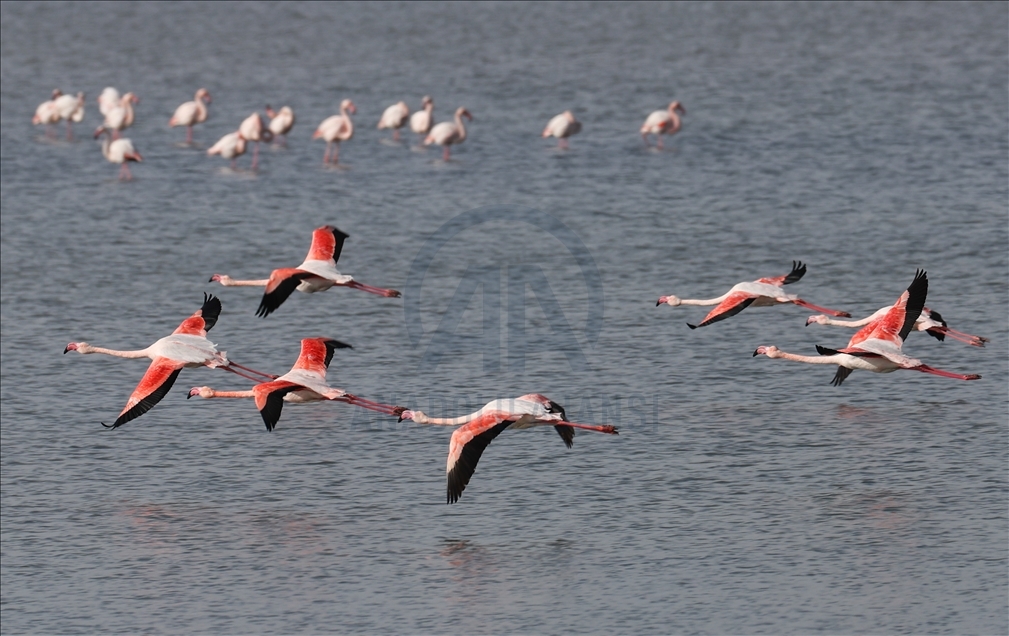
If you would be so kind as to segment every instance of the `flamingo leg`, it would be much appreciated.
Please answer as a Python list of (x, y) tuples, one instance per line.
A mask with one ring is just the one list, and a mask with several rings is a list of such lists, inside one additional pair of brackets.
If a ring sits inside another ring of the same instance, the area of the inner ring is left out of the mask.
[(448, 162), (450, 158), (450, 154), (449, 147), (450, 146), (447, 145), (443, 146), (443, 161)]
[(386, 297), (399, 297), (402, 295), (398, 291), (389, 289), (381, 288), (363, 284), (356, 281), (350, 281), (349, 283), (345, 283), (344, 286), (361, 290), (370, 293)]
[(556, 422), (551, 422), (552, 425), (568, 426), (585, 430), (589, 430), (602, 433), (618, 435), (619, 431), (618, 427), (610, 425), (594, 425), (575, 423), (561, 420)]
[(567, 139), (563, 138), (561, 138), (558, 142), (558, 146), (560, 149), (567, 150), (569, 147)]
[(271, 380), (276, 379), (280, 376), (276, 375), (261, 372), (256, 370), (234, 362), (235, 361), (229, 361), (229, 366), (238, 368), (248, 372), (262, 376)]
[(73, 135), (71, 122), (68, 118), (67, 123), (67, 133), (66, 133), (68, 142), (73, 140)]
[(399, 129), (394, 129), (393, 136), (393, 140), (398, 142), (400, 139)]
[(807, 308), (824, 314), (828, 314), (837, 317), (851, 317), (851, 314), (847, 312), (829, 309), (814, 305), (806, 301), (799, 299), (794, 299), (796, 300), (790, 301), (799, 306)]
[(644, 143), (646, 147), (650, 146), (647, 133), (642, 133), (641, 136)]
[(193, 140), (193, 127), (191, 126), (187, 126), (187, 131), (186, 142), (187, 144), (191, 144)]
[(962, 380), (976, 380), (982, 377), (978, 374), (958, 374), (934, 368), (923, 364), (910, 369), (944, 377)]
[(334, 151), (332, 156), (331, 161), (334, 165), (338, 164), (339, 160), (339, 152), (340, 146), (338, 140), (334, 145)]
[(323, 160), (324, 164), (329, 162), (329, 158), (331, 147), (331, 142), (327, 141), (326, 149), (324, 155)]
[(248, 379), (257, 384), (264, 382), (261, 378), (257, 378), (232, 368), (229, 366), (220, 366), (219, 368), (237, 375), (244, 378)]
[(657, 142), (656, 146), (658, 150), (662, 150), (664, 148), (663, 144), (663, 140), (661, 134), (656, 134)]
[(948, 336), (971, 345), (976, 346), (983, 347), (985, 342), (989, 342), (990, 339), (984, 337), (972, 335), (945, 327), (944, 327), (934, 329)]
[(251, 168), (253, 170), (255, 170), (258, 164), (259, 142), (257, 141), (254, 148), (253, 158)]
[(236, 171), (237, 169), (237, 158), (232, 158), (230, 165), (231, 170)]
[(387, 405), (357, 397), (353, 395), (348, 394), (337, 398), (333, 398), (333, 401), (338, 401), (358, 406), (370, 410), (388, 415), (397, 415), (402, 411), (402, 407), (393, 406)]
[(119, 179), (122, 181), (128, 181), (132, 180), (132, 175), (127, 163), (125, 162), (121, 164)]

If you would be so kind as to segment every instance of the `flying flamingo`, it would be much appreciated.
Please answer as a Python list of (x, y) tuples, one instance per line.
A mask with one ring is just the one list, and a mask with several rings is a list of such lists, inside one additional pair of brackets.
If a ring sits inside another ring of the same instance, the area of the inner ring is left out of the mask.
[(134, 121), (134, 115), (133, 104), (140, 102), (133, 92), (128, 92), (122, 96), (117, 104), (105, 111), (105, 115), (104, 122), (102, 127), (111, 131), (113, 139), (118, 139), (122, 130), (131, 126)]
[(275, 138), (281, 138), (285, 146), (286, 144), (286, 136), (293, 126), (295, 122), (295, 116), (292, 109), (288, 106), (284, 106), (278, 111), (274, 111), (268, 104), (265, 110), (270, 119), (269, 126), (269, 130)]
[(67, 122), (67, 140), (73, 140), (72, 122), (83, 122), (85, 105), (85, 93), (79, 92), (76, 96), (63, 94), (55, 95), (59, 91), (54, 91), (53, 107), (58, 114), (59, 118)]
[(334, 286), (344, 286), (359, 289), (366, 292), (387, 297), (401, 297), (400, 291), (375, 287), (359, 283), (350, 276), (341, 274), (336, 268), (345, 240), (350, 236), (329, 225), (314, 229), (312, 242), (308, 255), (303, 263), (295, 268), (274, 269), (268, 279), (252, 280), (234, 280), (229, 275), (214, 274), (209, 282), (219, 281), (223, 286), (257, 286), (266, 288), (257, 312), (257, 316), (266, 317), (280, 306), (295, 289), (307, 293), (324, 291)]
[(422, 97), (422, 110), (413, 113), (410, 118), (410, 126), (412, 131), (421, 136), (421, 143), (425, 137), (430, 131), (433, 124), (433, 107), (434, 109), (433, 99), (429, 96)]
[[(119, 164), (120, 166), (119, 179), (125, 181), (132, 180), (132, 174), (128, 166), (128, 162), (140, 162), (144, 159), (135, 149), (130, 139), (122, 138), (111, 140), (111, 134), (109, 130), (103, 127), (99, 127), (94, 134), (95, 139), (102, 137), (102, 153), (109, 162)], [(103, 137), (106, 132), (108, 136)]]
[(104, 116), (107, 115), (110, 110), (120, 105), (121, 97), (117, 89), (113, 87), (106, 87), (102, 92), (97, 99), (100, 113)]
[(928, 288), (927, 276), (923, 270), (918, 270), (912, 283), (885, 315), (867, 324), (852, 337), (846, 348), (835, 350), (817, 346), (818, 356), (806, 356), (783, 352), (772, 346), (760, 346), (754, 352), (754, 356), (764, 354), (771, 358), (780, 358), (814, 364), (837, 364), (838, 368), (831, 384), (838, 387), (854, 369), (862, 369), (878, 373), (886, 373), (901, 369), (908, 369), (960, 380), (978, 380), (981, 376), (977, 374), (964, 375), (936, 369), (904, 354), (901, 349), (906, 337), (912, 330), (924, 306)]
[(410, 114), (408, 106), (403, 100), (386, 108), (377, 125), (377, 129), (393, 129), (393, 141), (399, 141), (399, 129), (407, 123)]
[(257, 382), (263, 380), (242, 372), (238, 369), (270, 379), (277, 377), (253, 370), (228, 360), (225, 352), (218, 350), (216, 345), (207, 339), (207, 333), (217, 322), (221, 309), (220, 300), (211, 295), (204, 294), (204, 302), (201, 308), (188, 318), (169, 336), (160, 339), (145, 349), (125, 351), (96, 347), (84, 342), (70, 342), (63, 352), (76, 351), (81, 354), (101, 353), (123, 358), (152, 358), (152, 363), (115, 422), (109, 428), (116, 428), (144, 414), (158, 403), (169, 391), (182, 368), (206, 366), (212, 368), (220, 368)]
[(806, 272), (806, 266), (800, 262), (793, 260), (793, 270), (787, 275), (771, 278), (762, 278), (752, 282), (742, 282), (732, 287), (728, 292), (717, 298), (702, 300), (681, 299), (673, 295), (660, 297), (655, 305), (668, 304), (672, 306), (685, 305), (718, 305), (697, 325), (687, 324), (692, 330), (734, 316), (749, 306), (769, 306), (781, 303), (791, 303), (835, 316), (850, 317), (847, 312), (828, 309), (811, 304), (791, 294), (786, 294), (782, 289), (783, 285), (793, 283), (801, 279)]
[(489, 443), (503, 431), (510, 428), (523, 429), (539, 426), (553, 426), (568, 448), (572, 446), (576, 428), (610, 434), (619, 434), (616, 426), (579, 424), (568, 421), (563, 407), (540, 394), (529, 394), (513, 399), (500, 399), (490, 402), (476, 412), (455, 418), (431, 418), (421, 411), (405, 410), (400, 414), (400, 421), (408, 419), (420, 424), (461, 426), (452, 433), (447, 463), (447, 503), (455, 503), (466, 487), (475, 470), (482, 453)]
[(672, 101), (666, 110), (653, 111), (646, 119), (640, 130), (642, 138), (647, 147), (649, 134), (655, 134), (657, 141), (657, 148), (661, 149), (663, 144), (661, 135), (673, 135), (681, 129), (681, 120), (678, 113), (686, 115), (686, 111), (679, 101)]
[(344, 402), (389, 415), (399, 414), (404, 409), (368, 400), (329, 386), (326, 380), (326, 374), (335, 350), (339, 348), (351, 348), (347, 344), (328, 338), (306, 338), (301, 340), (301, 354), (290, 372), (271, 381), (261, 383), (246, 391), (219, 391), (207, 386), (192, 388), (186, 399), (198, 396), (206, 399), (217, 398), (253, 398), (268, 431), (273, 431), (280, 417), (284, 402), (305, 403), (326, 400)]
[(55, 137), (54, 133), (52, 129), (52, 125), (58, 123), (60, 119), (59, 112), (54, 101), (63, 94), (59, 89), (54, 89), (51, 96), (51, 99), (39, 104), (33, 117), (32, 121), (33, 125), (46, 124), (46, 137)]
[(246, 153), (246, 141), (241, 132), (237, 131), (228, 134), (219, 139), (212, 147), (207, 150), (207, 156), (219, 155), (223, 158), (231, 160), (231, 168), (235, 171), (237, 164), (237, 157)]
[(272, 138), (272, 133), (266, 127), (260, 114), (257, 112), (252, 114), (248, 117), (240, 124), (239, 133), (244, 140), (256, 142), (255, 144), (251, 169), (255, 170), (258, 164), (259, 145), (261, 141), (270, 141)]
[(193, 136), (193, 125), (204, 122), (208, 117), (208, 111), (207, 104), (213, 103), (211, 97), (206, 88), (200, 88), (196, 92), (192, 101), (185, 102), (178, 107), (169, 121), (169, 126), (174, 127), (183, 126), (187, 127), (187, 132), (186, 143), (191, 145)]
[(350, 115), (356, 113), (356, 107), (350, 99), (345, 99), (341, 102), (340, 109), (341, 114), (332, 116), (324, 120), (313, 134), (312, 139), (323, 138), (327, 143), (324, 159), (324, 163), (330, 162), (330, 153), (335, 144), (331, 162), (334, 164), (338, 164), (339, 145), (341, 141), (346, 141), (352, 138), (354, 130)]
[(582, 127), (581, 123), (577, 121), (572, 112), (567, 110), (551, 119), (543, 131), (541, 137), (546, 138), (552, 136), (558, 138), (558, 147), (565, 149), (569, 148), (567, 138), (580, 132)]
[(474, 120), (472, 116), (465, 108), (461, 107), (455, 111), (454, 122), (443, 122), (435, 125), (424, 141), (424, 145), (430, 145), (435, 144), (443, 146), (443, 160), (448, 161), (450, 157), (449, 146), (461, 143), (466, 139), (467, 133), (461, 117), (465, 116), (470, 121)]
[[(947, 323), (937, 311), (924, 307), (914, 324), (913, 331), (923, 331), (940, 341), (944, 341), (946, 336), (977, 347), (984, 347), (986, 342), (991, 341), (987, 338), (968, 334), (948, 328)], [(806, 325), (814, 324), (850, 327), (861, 327), (884, 316), (890, 311), (891, 307), (883, 307), (872, 314), (860, 320), (854, 321), (835, 320), (823, 315), (810, 316), (807, 320)]]

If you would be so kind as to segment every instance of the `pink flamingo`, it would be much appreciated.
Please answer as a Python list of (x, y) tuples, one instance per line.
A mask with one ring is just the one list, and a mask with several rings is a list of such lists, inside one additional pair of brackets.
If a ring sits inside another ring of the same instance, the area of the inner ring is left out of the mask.
[(119, 102), (104, 112), (104, 122), (102, 127), (112, 131), (112, 139), (118, 139), (120, 135), (121, 131), (131, 126), (134, 121), (134, 115), (133, 104), (139, 103), (139, 100), (134, 93), (128, 92), (120, 98)]
[(85, 93), (79, 92), (75, 95), (57, 94), (58, 88), (54, 93), (54, 98), (52, 101), (52, 108), (54, 108), (60, 119), (65, 120), (67, 129), (66, 135), (68, 140), (73, 140), (72, 122), (79, 122), (83, 121), (85, 108)]
[(403, 408), (374, 402), (329, 386), (326, 380), (326, 374), (336, 348), (351, 348), (348, 344), (329, 338), (306, 338), (301, 340), (301, 350), (298, 360), (289, 372), (271, 381), (261, 383), (246, 391), (219, 391), (207, 386), (190, 389), (187, 399), (197, 396), (207, 399), (216, 398), (253, 398), (268, 431), (273, 431), (280, 417), (284, 402), (303, 403), (327, 400), (352, 404), (388, 415), (400, 414)]
[(231, 160), (231, 170), (237, 169), (237, 157), (246, 153), (246, 141), (241, 132), (236, 131), (225, 135), (221, 138), (212, 146), (207, 151), (208, 156), (218, 155), (223, 158)]
[(489, 443), (507, 428), (524, 429), (536, 426), (553, 426), (568, 448), (572, 446), (576, 428), (608, 434), (619, 434), (616, 426), (579, 424), (568, 421), (563, 407), (540, 394), (528, 394), (515, 399), (501, 399), (492, 401), (474, 413), (454, 418), (431, 418), (421, 411), (405, 410), (400, 414), (400, 421), (408, 419), (421, 424), (459, 426), (452, 434), (447, 464), (447, 503), (455, 503), (466, 487), (475, 470), (482, 453)]
[(412, 114), (410, 118), (410, 126), (412, 131), (420, 136), (422, 143), (424, 138), (430, 131), (433, 125), (433, 107), (434, 109), (433, 99), (429, 96), (422, 97), (422, 109)]
[(255, 142), (254, 150), (251, 169), (255, 170), (258, 164), (259, 145), (261, 141), (270, 141), (272, 138), (272, 133), (267, 128), (259, 112), (252, 114), (244, 120), (240, 125), (239, 132), (242, 138), (246, 140)]
[[(338, 164), (339, 147), (340, 141), (346, 141), (352, 138), (354, 130), (350, 115), (356, 113), (356, 105), (349, 99), (344, 99), (340, 106), (340, 115), (335, 115), (323, 120), (313, 134), (312, 139), (323, 138), (327, 143), (324, 159), (324, 163), (330, 162)], [(332, 159), (330, 159), (331, 148), (333, 148)]]
[(472, 116), (465, 108), (461, 107), (456, 110), (454, 117), (454, 122), (443, 122), (435, 125), (424, 141), (424, 145), (430, 145), (435, 144), (443, 146), (443, 160), (448, 161), (450, 157), (449, 146), (461, 143), (466, 140), (467, 134), (462, 118), (465, 117), (470, 121), (474, 120)]
[(408, 106), (403, 100), (386, 108), (377, 125), (377, 129), (393, 129), (393, 141), (399, 141), (399, 129), (407, 123), (410, 113)]
[[(949, 328), (947, 323), (937, 311), (932, 310), (924, 306), (920, 315), (914, 324), (913, 330), (927, 333), (938, 340), (943, 342), (947, 335), (952, 338), (973, 346), (982, 347), (991, 340), (985, 337), (968, 334)], [(881, 318), (887, 314), (892, 308), (888, 306), (880, 309), (869, 316), (857, 321), (848, 321), (831, 319), (824, 315), (809, 316), (805, 325), (816, 324), (849, 327), (861, 327)]]
[(902, 353), (903, 342), (912, 330), (924, 306), (928, 288), (927, 276), (923, 270), (918, 270), (912, 283), (884, 315), (869, 323), (852, 337), (846, 348), (835, 350), (817, 346), (818, 356), (806, 356), (783, 352), (772, 346), (760, 346), (754, 352), (754, 356), (763, 354), (771, 358), (779, 358), (813, 364), (837, 364), (838, 368), (831, 384), (838, 387), (853, 370), (862, 369), (878, 373), (888, 373), (902, 368), (960, 380), (978, 380), (981, 376), (977, 374), (958, 374), (936, 369)]
[(648, 145), (648, 134), (655, 134), (657, 141), (657, 147), (661, 149), (663, 144), (661, 135), (673, 135), (681, 129), (681, 120), (678, 113), (686, 115), (686, 111), (679, 101), (672, 101), (666, 110), (653, 111), (646, 119), (641, 128), (640, 133), (645, 144)]
[(50, 138), (55, 136), (52, 126), (60, 121), (60, 115), (55, 103), (55, 100), (63, 94), (59, 89), (54, 89), (51, 96), (51, 99), (39, 104), (31, 121), (35, 125), (46, 124), (46, 137)]
[(76, 351), (81, 354), (99, 353), (124, 358), (151, 358), (152, 362), (142, 379), (113, 425), (106, 428), (116, 428), (144, 414), (162, 400), (173, 385), (181, 369), (188, 367), (199, 367), (220, 368), (257, 382), (263, 380), (242, 372), (238, 369), (266, 378), (272, 379), (277, 377), (253, 370), (228, 360), (226, 353), (218, 350), (216, 345), (207, 339), (207, 333), (217, 322), (221, 309), (220, 300), (211, 295), (204, 294), (204, 302), (201, 308), (188, 318), (169, 336), (160, 339), (145, 349), (129, 351), (116, 350), (92, 346), (86, 342), (70, 342), (63, 352)]
[(100, 113), (104, 116), (106, 116), (110, 110), (119, 106), (121, 101), (120, 93), (115, 87), (106, 87), (102, 92), (97, 99)]
[(288, 106), (284, 106), (278, 111), (274, 111), (269, 104), (265, 110), (270, 119), (269, 126), (269, 130), (275, 138), (281, 138), (283, 145), (286, 145), (286, 136), (293, 127), (295, 120), (295, 116), (292, 109)]
[(187, 127), (187, 132), (186, 143), (191, 145), (193, 137), (193, 126), (207, 120), (209, 113), (207, 105), (213, 102), (208, 91), (204, 88), (200, 88), (196, 92), (192, 101), (185, 102), (178, 107), (169, 121), (169, 127), (183, 126)]
[(671, 306), (686, 305), (718, 305), (697, 325), (687, 324), (692, 330), (736, 315), (750, 305), (757, 307), (775, 305), (781, 303), (791, 303), (835, 316), (850, 317), (847, 312), (827, 309), (814, 305), (791, 294), (784, 293), (781, 286), (796, 282), (801, 279), (806, 272), (806, 266), (800, 262), (793, 260), (793, 270), (787, 275), (771, 278), (762, 278), (752, 282), (743, 282), (736, 285), (720, 297), (703, 300), (681, 299), (673, 295), (660, 297), (655, 305), (667, 304)]
[(569, 148), (567, 138), (580, 132), (582, 127), (581, 123), (577, 121), (572, 112), (567, 110), (551, 119), (543, 131), (541, 137), (546, 138), (552, 136), (558, 138), (558, 147), (565, 149)]
[(329, 225), (314, 229), (311, 247), (304, 262), (295, 268), (274, 269), (268, 279), (250, 280), (234, 280), (229, 275), (214, 274), (209, 282), (219, 281), (223, 286), (257, 286), (266, 288), (257, 312), (257, 316), (266, 317), (279, 307), (296, 289), (306, 293), (312, 293), (324, 291), (334, 286), (342, 286), (354, 288), (370, 293), (387, 297), (401, 297), (400, 291), (375, 287), (356, 282), (351, 276), (341, 274), (336, 268), (345, 240), (350, 236)]
[(120, 165), (119, 179), (123, 181), (132, 180), (132, 174), (128, 166), (128, 162), (142, 162), (143, 158), (135, 149), (130, 139), (122, 138), (111, 140), (111, 134), (105, 127), (99, 127), (94, 134), (96, 139), (109, 132), (108, 137), (102, 137), (102, 154), (110, 162)]

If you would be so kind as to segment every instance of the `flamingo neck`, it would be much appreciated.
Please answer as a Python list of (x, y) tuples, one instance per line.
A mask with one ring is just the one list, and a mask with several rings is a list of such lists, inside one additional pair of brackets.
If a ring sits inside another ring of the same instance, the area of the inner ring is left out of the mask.
[(474, 419), (479, 415), (479, 411), (471, 414), (452, 418), (438, 418), (430, 417), (421, 413), (415, 414), (413, 421), (420, 424), (439, 425), (454, 426), (466, 424)]
[(826, 356), (807, 356), (779, 351), (775, 358), (779, 358), (799, 362), (814, 364), (825, 364), (846, 366), (844, 364), (846, 354), (837, 354)]
[(268, 285), (270, 279), (246, 280), (236, 280), (229, 278), (222, 278), (219, 282), (224, 286), (260, 286), (264, 287)]
[(719, 304), (729, 296), (729, 292), (716, 298), (708, 299), (680, 299), (680, 304), (683, 305), (709, 306)]
[(455, 122), (459, 132), (458, 139), (460, 142), (466, 139), (467, 132), (466, 131), (462, 116), (460, 113), (455, 113)]
[(833, 319), (828, 317), (819, 324), (834, 326), (851, 327), (858, 327), (866, 325), (873, 320), (874, 316), (870, 316), (859, 320), (841, 320)]
[(100, 347), (89, 346), (86, 350), (81, 352), (85, 354), (97, 353), (109, 355), (122, 358), (136, 359), (149, 357), (148, 349), (136, 350), (117, 350)]
[(221, 391), (212, 389), (207, 399), (214, 398), (251, 398), (256, 396), (252, 390), (238, 391)]

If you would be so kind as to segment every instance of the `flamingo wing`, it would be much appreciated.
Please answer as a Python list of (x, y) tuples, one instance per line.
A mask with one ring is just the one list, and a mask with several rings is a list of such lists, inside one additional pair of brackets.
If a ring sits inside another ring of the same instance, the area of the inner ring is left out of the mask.
[(756, 282), (779, 286), (794, 283), (800, 280), (806, 272), (806, 266), (800, 261), (793, 261), (792, 271), (789, 274), (777, 277), (769, 278), (761, 278)]
[(834, 377), (831, 382), (831, 386), (840, 386), (847, 377), (852, 373), (852, 369), (842, 366), (838, 366)]
[(704, 318), (704, 320), (697, 325), (687, 324), (691, 329), (695, 329), (699, 327), (703, 327), (718, 321), (726, 319), (739, 313), (755, 301), (758, 296), (745, 292), (733, 292)]
[(289, 381), (279, 380), (256, 385), (253, 390), (256, 406), (262, 417), (267, 430), (272, 432), (280, 418), (283, 405), (284, 397), (291, 392), (304, 388), (300, 385)]
[(928, 288), (927, 273), (919, 268), (914, 279), (907, 289), (884, 316), (870, 323), (858, 331), (850, 340), (848, 346), (853, 347), (869, 339), (876, 339), (893, 342), (899, 347), (907, 337), (921, 313), (926, 299)]
[[(575, 434), (574, 427), (567, 425), (555, 425), (554, 429), (563, 440), (567, 448), (572, 448)], [(559, 414), (562, 420), (567, 421), (565, 409), (557, 403), (551, 400), (547, 399), (547, 412)]]
[(353, 348), (349, 344), (330, 338), (306, 338), (301, 340), (301, 351), (298, 359), (293, 368), (298, 369), (303, 369), (317, 373), (324, 377), (336, 349), (347, 348)]
[(349, 235), (332, 226), (327, 225), (313, 231), (313, 240), (306, 260), (314, 260), (338, 262), (345, 241)]
[(208, 331), (211, 330), (218, 320), (222, 307), (221, 302), (218, 298), (205, 292), (204, 295), (204, 302), (201, 308), (190, 317), (183, 321), (173, 334), (185, 334), (206, 337)]
[(256, 315), (265, 318), (278, 308), (288, 298), (304, 279), (316, 277), (315, 274), (294, 268), (281, 268), (272, 272)]
[(102, 424), (108, 428), (114, 429), (141, 416), (161, 401), (173, 385), (185, 363), (160, 356), (154, 359), (138, 385), (133, 392), (125, 407), (112, 426)]
[(447, 467), (447, 503), (455, 503), (465, 489), (476, 468), (482, 453), (489, 443), (512, 424), (515, 420), (505, 419), (509, 415), (499, 412), (490, 412), (456, 429), (451, 438)]

